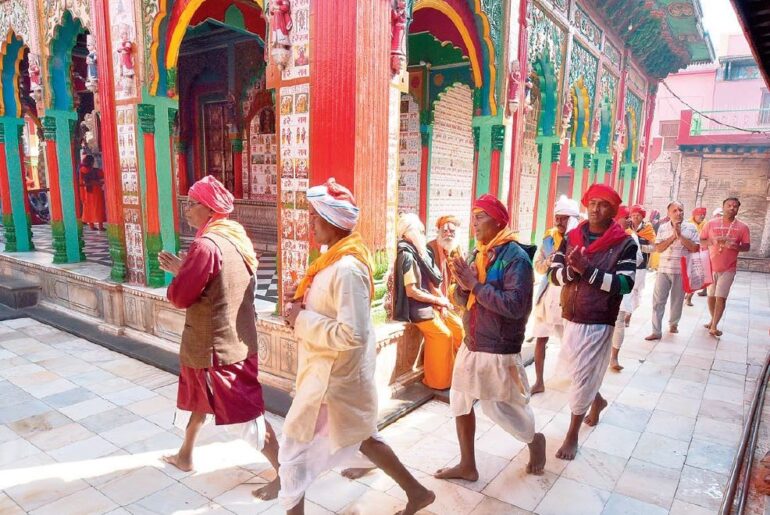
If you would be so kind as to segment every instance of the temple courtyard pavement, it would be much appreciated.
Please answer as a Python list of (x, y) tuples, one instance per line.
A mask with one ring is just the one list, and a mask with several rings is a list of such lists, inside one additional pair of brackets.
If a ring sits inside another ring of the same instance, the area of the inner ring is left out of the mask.
[[(708, 317), (704, 298), (695, 296), (695, 307), (685, 307), (678, 334), (666, 334), (659, 343), (642, 340), (649, 333), (653, 274), (649, 278), (642, 307), (634, 314), (620, 358), (626, 368), (620, 373), (607, 372), (602, 392), (611, 401), (597, 428), (583, 427), (578, 457), (572, 463), (553, 458), (569, 423), (568, 395), (547, 383), (547, 392), (531, 398), (538, 428), (546, 435), (549, 459), (543, 477), (525, 475), (526, 447), (479, 415), (476, 449), (480, 475), (478, 483), (437, 481), (430, 476), (435, 470), (457, 460), (459, 451), (453, 422), (447, 405), (435, 399), (380, 431), (408, 467), (438, 495), (428, 514), (600, 514), (709, 514), (717, 511), (762, 364), (770, 347), (769, 275), (739, 273), (729, 301), (721, 340), (710, 338), (703, 326)], [(247, 444), (215, 426), (205, 427), (196, 456), (196, 473), (182, 473), (161, 462), (160, 456), (178, 449), (182, 431), (173, 425), (177, 377), (26, 317), (0, 322), (0, 513), (68, 514), (283, 513), (277, 503), (253, 500), (250, 492), (273, 475), (265, 460)], [(378, 471), (351, 482), (334, 470), (322, 476), (307, 493), (308, 514), (346, 513), (391, 514), (404, 506), (404, 495), (394, 483)], [(546, 377), (552, 375), (558, 352), (558, 341), (549, 346)], [(270, 421), (278, 431), (283, 420), (270, 414)]]

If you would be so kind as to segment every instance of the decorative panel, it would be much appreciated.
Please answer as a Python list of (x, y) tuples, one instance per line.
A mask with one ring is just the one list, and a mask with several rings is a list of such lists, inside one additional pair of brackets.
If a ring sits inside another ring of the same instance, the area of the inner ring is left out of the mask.
[(22, 38), (25, 44), (29, 45), (32, 35), (30, 31), (30, 23), (29, 6), (26, 0), (8, 0), (0, 4), (0, 37), (5, 38), (12, 28), (16, 35)]
[(291, 12), (293, 25), (289, 35), (291, 42), (291, 55), (288, 63), (282, 74), (283, 79), (286, 80), (304, 77), (309, 77), (310, 71), (309, 65), (310, 55), (310, 0), (293, 0), (291, 3)]
[(503, 0), (481, 0), (481, 6), (483, 11), (486, 15), (490, 28), (490, 34), (497, 58), (503, 50), (502, 38), (504, 31), (504, 27)]
[(159, 12), (159, 6), (160, 0), (142, 0), (142, 24), (144, 29), (143, 40), (143, 57), (145, 84), (150, 84), (154, 78), (151, 49), (153, 41), (153, 26), (155, 22), (155, 18)]
[(142, 229), (142, 217), (137, 165), (136, 132), (136, 109), (134, 105), (116, 106), (119, 159), (121, 172), (122, 202), (126, 248), (127, 272), (127, 279), (130, 284), (146, 284), (144, 244)]
[(401, 98), (400, 119), (399, 171), (398, 190), (398, 212), (419, 213), (420, 199), (421, 144), (419, 106), (411, 95), (403, 94)]
[(589, 98), (593, 101), (596, 91), (596, 81), (598, 69), (598, 58), (578, 42), (574, 41), (572, 47), (572, 52), (570, 58), (569, 83), (573, 86), (581, 76), (589, 94)]
[(42, 0), (44, 17), (43, 22), (44, 26), (43, 37), (43, 48), (50, 48), (49, 43), (52, 41), (56, 27), (61, 24), (64, 13), (69, 10), (75, 19), (79, 19), (83, 25), (89, 32), (93, 33), (93, 27), (91, 21), (90, 4), (89, 0)]
[(115, 98), (119, 100), (137, 97), (136, 76), (136, 70), (138, 62), (136, 25), (134, 15), (134, 11), (132, 3), (125, 0), (113, 0), (109, 2), (110, 12), (110, 34), (113, 52), (113, 71), (115, 87)]
[(604, 54), (607, 58), (616, 68), (620, 67), (622, 56), (621, 51), (612, 43), (608, 40), (605, 40), (603, 51)]
[(646, 92), (646, 81), (643, 77), (633, 66), (629, 66), (627, 75), (629, 84), (634, 88), (637, 92), (642, 93)]
[(460, 248), (467, 248), (469, 244), (469, 234), (471, 207), (472, 200), (471, 195), (474, 178), (474, 142), (472, 132), (472, 119), (473, 105), (471, 89), (464, 85), (458, 85), (447, 89), (434, 106), (434, 117), (428, 205), (428, 239), (435, 238), (435, 223), (440, 216), (452, 214), (459, 218), (463, 228), (457, 236)]
[(261, 201), (276, 202), (277, 198), (277, 150), (276, 137), (274, 133), (265, 133), (260, 130), (260, 116), (255, 116), (252, 120), (248, 133), (248, 141), (244, 141), (243, 164), (243, 176), (244, 192), (248, 192), (248, 198)]
[(533, 104), (533, 109), (526, 117), (526, 122), (521, 151), (521, 168), (518, 213), (518, 231), (522, 242), (528, 243), (534, 230), (534, 214), (537, 196), (537, 185), (540, 166), (538, 148), (536, 141), (540, 105), (537, 98)]
[(585, 11), (577, 4), (574, 17), (574, 23), (581, 35), (585, 37), (588, 41), (598, 49), (601, 49), (603, 32), (586, 11)]
[(547, 56), (550, 62), (553, 63), (558, 77), (560, 77), (561, 73), (563, 58), (563, 49), (565, 41), (565, 35), (563, 29), (549, 18), (535, 3), (529, 3), (528, 8), (528, 23), (529, 27), (528, 38), (528, 53), (530, 62), (535, 62), (539, 57)]

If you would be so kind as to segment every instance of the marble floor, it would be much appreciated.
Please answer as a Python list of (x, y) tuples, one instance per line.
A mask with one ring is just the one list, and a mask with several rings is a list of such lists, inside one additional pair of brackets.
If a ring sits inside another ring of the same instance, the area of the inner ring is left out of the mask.
[[(569, 422), (568, 397), (555, 380), (547, 381), (547, 392), (531, 398), (538, 428), (546, 435), (549, 458), (544, 476), (528, 476), (523, 472), (527, 459), (526, 447), (479, 414), (475, 446), (481, 479), (476, 482), (433, 480), (431, 472), (458, 459), (458, 446), (447, 404), (432, 401), (384, 429), (381, 434), (416, 476), (437, 493), (437, 502), (423, 513), (450, 514), (708, 514), (717, 511), (758, 374), (769, 347), (770, 304), (767, 275), (740, 273), (734, 287), (720, 341), (709, 337), (702, 325), (706, 320), (705, 298), (695, 297), (695, 307), (685, 307), (678, 334), (666, 334), (661, 342), (647, 342), (653, 274), (649, 279), (643, 307), (635, 313), (621, 355), (624, 371), (606, 375), (602, 391), (611, 403), (596, 428), (583, 427), (577, 459), (570, 463), (553, 457)], [(30, 319), (0, 321), (0, 514), (50, 514), (282, 513), (277, 503), (254, 501), (249, 492), (272, 476), (265, 459), (238, 438), (215, 426), (205, 427), (196, 454), (196, 473), (181, 473), (160, 461), (160, 456), (179, 447), (182, 432), (173, 423), (176, 377)], [(332, 470), (320, 477), (307, 493), (308, 513), (389, 514), (404, 506), (404, 496), (395, 483), (378, 471), (351, 482)], [(553, 377), (559, 341), (549, 347), (546, 377)], [(279, 432), (283, 420), (270, 415), (271, 421)]]

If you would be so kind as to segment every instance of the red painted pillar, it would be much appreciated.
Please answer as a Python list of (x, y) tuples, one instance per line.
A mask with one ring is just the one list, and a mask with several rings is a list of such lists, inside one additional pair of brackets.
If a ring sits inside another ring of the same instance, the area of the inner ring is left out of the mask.
[(528, 38), (527, 11), (529, 0), (520, 0), (518, 18), (519, 29), (518, 40), (518, 64), (521, 74), (517, 92), (519, 103), (518, 109), (515, 113), (511, 113), (513, 117), (512, 128), (512, 137), (509, 188), (507, 203), (508, 210), (511, 216), (511, 226), (514, 231), (518, 231), (519, 223), (518, 217), (519, 211), (518, 207), (520, 194), (520, 179), (522, 163), (521, 155), (526, 124), (526, 97), (525, 84), (529, 70), (528, 65)]
[(186, 196), (189, 188), (188, 179), (188, 174), (186, 154), (187, 147), (186, 143), (180, 140), (180, 141), (176, 143), (176, 154), (171, 154), (176, 156), (177, 162), (177, 171), (179, 195)]
[(5, 146), (5, 142), (0, 142), (0, 201), (2, 204), (2, 213), (3, 217), (12, 215), (10, 189), (7, 165)]
[(656, 89), (654, 89), (647, 95), (647, 105), (645, 122), (644, 127), (644, 153), (641, 161), (639, 165), (640, 167), (638, 175), (638, 203), (643, 203), (644, 201), (646, 186), (646, 181), (649, 163), (649, 156), (651, 153), (651, 127), (654, 116), (656, 100)]
[[(630, 207), (630, 205), (632, 205), (636, 203), (634, 199), (635, 192), (636, 186), (636, 181), (630, 178), (628, 179), (631, 180), (628, 203)], [(638, 174), (637, 177), (639, 177)]]

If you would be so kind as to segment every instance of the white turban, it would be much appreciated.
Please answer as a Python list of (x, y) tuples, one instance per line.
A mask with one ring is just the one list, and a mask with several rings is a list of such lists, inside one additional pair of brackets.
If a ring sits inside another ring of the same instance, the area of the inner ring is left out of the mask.
[(555, 205), (554, 214), (557, 215), (575, 217), (579, 216), (579, 206), (577, 201), (568, 198), (563, 194), (558, 200)]
[(723, 216), (723, 209), (721, 208), (716, 208), (712, 213), (712, 217)]
[(326, 184), (309, 188), (306, 193), (307, 199), (310, 204), (321, 217), (329, 223), (343, 230), (352, 231), (356, 226), (359, 216), (359, 208), (355, 205), (355, 201), (350, 191), (337, 183), (331, 177)]
[(410, 213), (402, 213), (399, 217), (397, 224), (397, 236), (400, 238), (412, 230), (416, 230), (420, 233), (424, 228), (422, 222), (416, 214)]

